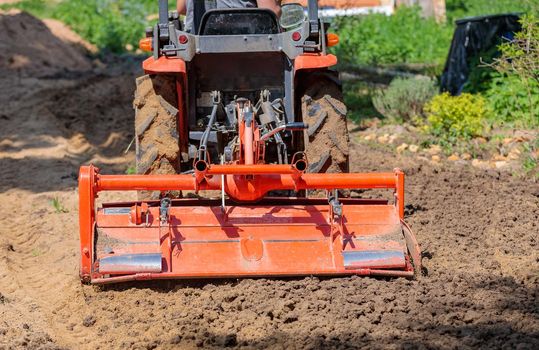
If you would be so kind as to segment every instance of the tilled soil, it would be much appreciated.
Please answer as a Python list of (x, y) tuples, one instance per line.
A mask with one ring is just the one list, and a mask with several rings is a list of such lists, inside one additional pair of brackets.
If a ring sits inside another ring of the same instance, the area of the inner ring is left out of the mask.
[[(434, 165), (368, 148), (356, 142), (352, 132), (351, 157), (353, 171), (389, 171), (399, 165), (407, 174), (407, 220), (415, 231), (423, 251), (424, 275), (417, 279), (332, 278), (217, 280), (124, 284), (101, 289), (80, 284), (78, 277), (78, 248), (76, 176), (80, 163), (97, 163), (105, 173), (123, 173), (132, 162), (133, 156), (123, 154), (133, 135), (132, 97), (137, 73), (124, 68), (100, 71), (86, 71), (39, 79), (10, 70), (4, 71), (0, 82), (0, 348), (60, 349), (159, 348), (317, 348), (434, 348), (535, 349), (539, 347), (539, 184), (502, 173), (448, 165)], [(101, 200), (133, 199), (135, 195), (111, 193)]]

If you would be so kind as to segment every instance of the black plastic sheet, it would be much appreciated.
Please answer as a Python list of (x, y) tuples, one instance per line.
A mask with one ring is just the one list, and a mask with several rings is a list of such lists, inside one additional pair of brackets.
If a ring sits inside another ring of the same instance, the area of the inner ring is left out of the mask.
[(474, 58), (483, 53), (499, 45), (505, 40), (511, 40), (516, 32), (521, 31), (521, 26), (519, 22), (520, 18), (519, 14), (505, 14), (499, 15), (468, 18), (456, 21), (457, 27), (454, 34), (448, 58), (441, 80), (441, 91), (448, 92), (453, 95), (459, 95), (469, 78), (471, 71), (475, 68), (472, 63)]

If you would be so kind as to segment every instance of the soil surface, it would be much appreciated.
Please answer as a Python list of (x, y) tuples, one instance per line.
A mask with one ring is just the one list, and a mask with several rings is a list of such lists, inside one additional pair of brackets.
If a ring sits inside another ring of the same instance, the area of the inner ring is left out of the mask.
[[(324, 348), (432, 348), (537, 349), (539, 345), (539, 185), (493, 170), (484, 171), (467, 166), (458, 167), (448, 163), (434, 164), (376, 149), (357, 143), (353, 124), (350, 151), (352, 171), (389, 171), (398, 165), (407, 173), (407, 220), (415, 231), (423, 251), (424, 274), (418, 280), (358, 278), (259, 279), (127, 284), (102, 289), (81, 285), (78, 278), (77, 172), (79, 165), (91, 162), (101, 167), (105, 173), (124, 173), (133, 163), (133, 152), (123, 155), (134, 134), (132, 102), (139, 62), (125, 58), (102, 69), (85, 56), (68, 57), (63, 65), (57, 53), (54, 65), (42, 65), (43, 58), (26, 52), (22, 46), (13, 44), (0, 51), (4, 55), (15, 55), (17, 50), (30, 61), (22, 67), (0, 65), (0, 349), (97, 349), (128, 348), (145, 349), (238, 347), (243, 348), (305, 349)], [(135, 199), (136, 194), (110, 193), (101, 200)], [(37, 41), (50, 35), (50, 31), (42, 30), (35, 33)], [(73, 47), (59, 39), (59, 49), (69, 52)], [(5, 14), (0, 16), (0, 24), (15, 20)], [(36, 74), (40, 67), (47, 67), (46, 76)], [(80, 57), (86, 63), (77, 65)]]

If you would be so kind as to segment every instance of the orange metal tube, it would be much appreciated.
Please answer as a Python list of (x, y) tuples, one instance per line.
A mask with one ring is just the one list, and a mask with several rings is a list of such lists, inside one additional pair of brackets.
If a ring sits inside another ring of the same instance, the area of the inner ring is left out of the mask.
[(300, 172), (294, 165), (210, 165), (205, 173), (208, 175), (259, 175), (282, 174), (294, 174)]
[[(396, 188), (396, 178), (395, 174), (390, 173), (386, 174), (304, 174), (299, 178), (292, 175), (260, 175), (248, 180), (242, 176), (226, 176), (226, 193), (232, 198), (241, 201), (255, 201), (264, 197), (268, 192), (278, 190), (319, 190), (350, 189), (391, 188)], [(207, 185), (213, 189), (221, 184), (219, 180), (214, 178), (208, 180)]]
[[(94, 193), (105, 191), (132, 191), (136, 190), (157, 191), (163, 191), (186, 190), (190, 191), (207, 190), (215, 190), (220, 191), (222, 188), (221, 177), (211, 175), (225, 175), (225, 191), (231, 198), (241, 201), (255, 201), (264, 197), (268, 192), (276, 190), (314, 190), (355, 189), (396, 189), (396, 203), (401, 219), (404, 215), (404, 174), (399, 169), (392, 173), (366, 174), (304, 174), (292, 166), (250, 165), (231, 165), (219, 166), (215, 165), (203, 171), (200, 176), (194, 175), (99, 175), (97, 169), (91, 166), (81, 168), (81, 179), (88, 179), (81, 182), (83, 192), (89, 192), (84, 188), (91, 186), (92, 192), (84, 195), (89, 201)], [(250, 179), (243, 175), (247, 174), (254, 175)], [(81, 207), (85, 201), (81, 197)]]
[(96, 177), (99, 170), (93, 166), (89, 166), (87, 167), (82, 167), (79, 176), (79, 216), (80, 238), (81, 259), (80, 264), (80, 276), (82, 281), (89, 282), (91, 278), (92, 266), (93, 256), (92, 258), (93, 251), (92, 247), (93, 243), (93, 234), (95, 219), (95, 204), (96, 190), (94, 186)]
[(395, 169), (396, 181), (396, 192), (395, 194), (396, 198), (395, 199), (399, 214), (401, 220), (404, 220), (404, 218), (405, 188), (405, 176), (403, 171), (399, 169)]
[[(275, 175), (256, 175), (251, 180), (239, 175), (232, 175), (226, 176), (225, 186), (227, 194), (235, 199), (250, 201), (260, 199), (268, 192), (274, 190), (355, 189), (386, 188), (397, 188), (397, 177), (394, 173), (376, 174), (304, 174), (297, 178), (293, 174)], [(159, 191), (186, 190), (221, 190), (221, 181), (219, 177), (206, 178), (197, 186), (196, 176), (190, 175), (98, 175), (96, 182), (96, 191), (121, 191), (136, 190)], [(213, 171), (213, 175), (220, 175), (218, 169)], [(242, 172), (242, 166), (232, 171)], [(258, 170), (263, 171), (262, 167)]]
[(395, 174), (391, 173), (378, 173), (372, 174), (352, 173), (350, 174), (306, 174), (301, 177), (300, 182), (300, 189), (373, 189), (375, 188), (388, 189), (396, 187)]
[(97, 179), (97, 191), (133, 191), (137, 190), (154, 191), (188, 190), (196, 190), (195, 182), (196, 183), (195, 177), (191, 175), (99, 175)]

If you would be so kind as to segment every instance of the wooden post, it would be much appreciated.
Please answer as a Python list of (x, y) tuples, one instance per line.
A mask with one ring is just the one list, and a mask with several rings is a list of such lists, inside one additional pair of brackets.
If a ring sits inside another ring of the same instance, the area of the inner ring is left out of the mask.
[(434, 16), (437, 22), (442, 23), (446, 22), (447, 21), (446, 10), (446, 0), (433, 0), (434, 6), (433, 4), (434, 12)]
[(446, 4), (445, 0), (397, 0), (397, 6), (403, 5), (410, 6), (419, 5), (422, 9), (422, 13), (424, 17), (434, 17), (437, 22), (446, 22)]

